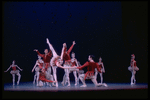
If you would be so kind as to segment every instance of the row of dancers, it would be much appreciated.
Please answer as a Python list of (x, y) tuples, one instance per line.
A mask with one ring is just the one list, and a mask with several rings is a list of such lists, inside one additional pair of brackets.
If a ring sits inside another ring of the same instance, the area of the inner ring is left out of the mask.
[[(79, 84), (79, 78), (83, 85), (79, 86), (82, 87), (87, 87), (86, 83), (85, 82), (86, 79), (91, 79), (95, 86), (103, 86), (107, 87), (107, 83), (103, 83), (103, 73), (105, 73), (105, 70), (103, 62), (101, 57), (99, 58), (99, 62), (95, 62), (94, 60), (94, 56), (93, 55), (89, 55), (88, 58), (88, 60), (85, 64), (81, 65), (79, 61), (75, 58), (75, 54), (73, 51), (72, 54), (71, 52), (74, 46), (76, 44), (74, 40), (70, 48), (67, 51), (67, 47), (66, 43), (63, 43), (62, 52), (61, 50), (61, 55), (59, 56), (54, 49), (48, 38), (46, 38), (46, 42), (48, 45), (50, 50), (46, 49), (44, 50), (44, 54), (42, 54), (36, 49), (33, 50), (38, 53), (38, 59), (35, 64), (32, 70), (32, 72), (36, 71), (35, 72), (33, 83), (34, 85), (36, 82), (36, 86), (42, 86), (45, 84), (51, 86), (51, 85), (57, 87), (58, 87), (57, 74), (57, 69), (58, 67), (64, 69), (64, 74), (63, 79), (61, 83), (64, 87), (67, 83), (67, 86), (71, 86), (70, 81), (69, 75), (72, 71), (75, 79), (75, 86)], [(128, 68), (129, 72), (130, 70), (132, 74), (131, 79), (131, 85), (135, 84), (136, 82), (135, 76), (136, 72), (140, 69), (136, 66), (135, 56), (133, 53), (131, 56), (131, 60), (130, 65)], [(13, 71), (9, 72), (12, 74), (13, 84), (14, 86), (15, 84), (15, 73), (18, 77), (17, 85), (19, 85), (20, 79), (21, 78), (20, 71), (24, 70), (22, 69), (16, 65), (15, 66), (15, 61), (13, 61), (9, 68), (5, 71), (3, 72), (7, 72), (11, 67)], [(97, 81), (97, 77), (98, 73), (100, 74), (101, 81), (99, 84)], [(87, 67), (87, 71), (85, 74), (83, 69), (84, 68)], [(53, 71), (53, 75), (50, 73)], [(71, 54), (71, 58), (70, 56), (70, 52)], [(19, 70), (15, 69), (18, 68)], [(52, 68), (52, 71), (51, 70)]]

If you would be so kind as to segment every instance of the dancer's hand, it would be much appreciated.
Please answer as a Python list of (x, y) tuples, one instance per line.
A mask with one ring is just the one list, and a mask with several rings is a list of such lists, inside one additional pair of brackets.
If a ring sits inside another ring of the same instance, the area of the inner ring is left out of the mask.
[(74, 46), (76, 44), (74, 40), (73, 43)]
[(22, 71), (24, 69), (19, 69)]
[(49, 40), (50, 39), (46, 38), (47, 44), (50, 44)]
[(32, 50), (35, 51), (39, 51), (36, 49)]
[(66, 45), (66, 43), (63, 43), (63, 47), (67, 46)]

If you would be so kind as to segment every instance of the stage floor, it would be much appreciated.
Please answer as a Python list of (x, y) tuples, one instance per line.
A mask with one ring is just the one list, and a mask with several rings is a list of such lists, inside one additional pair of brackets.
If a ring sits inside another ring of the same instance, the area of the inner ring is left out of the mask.
[[(71, 86), (70, 87), (64, 86), (59, 82), (59, 86), (57, 87), (53, 87), (47, 86), (39, 87), (34, 84), (31, 82), (22, 82), (17, 86), (18, 85), (13, 86), (12, 83), (10, 83), (4, 84), (4, 92), (11, 92), (10, 95), (13, 90), (13, 93), (17, 92), (22, 93), (19, 95), (21, 95), (25, 93), (25, 95), (28, 91), (28, 94), (37, 93), (37, 92), (41, 94), (42, 93), (47, 93), (52, 95), (54, 93), (69, 93), (73, 93), (69, 95), (75, 96), (74, 93), (76, 94), (77, 94), (81, 95), (83, 92), (87, 94), (83, 94), (87, 97), (92, 97), (88, 95), (89, 93), (94, 95), (96, 94), (94, 93), (99, 94), (95, 96), (98, 96), (103, 97), (104, 95), (108, 96), (112, 93), (115, 98), (119, 94), (120, 97), (124, 97), (122, 96), (128, 97), (131, 93), (131, 97), (135, 97), (135, 98), (139, 96), (139, 97), (143, 97), (147, 98), (148, 90), (148, 84), (144, 83), (138, 83), (135, 85), (130, 85), (130, 83), (105, 83), (109, 86), (108, 87), (104, 87), (104, 86), (97, 87), (92, 83), (87, 83), (87, 87), (79, 87), (83, 84), (80, 83), (79, 85), (75, 86), (74, 83), (71, 82)], [(59, 98), (59, 95), (57, 95), (56, 98)], [(114, 92), (116, 94), (113, 94)], [(66, 94), (62, 94), (64, 95)], [(78, 97), (74, 97), (76, 98)], [(107, 96), (106, 98), (108, 98)]]

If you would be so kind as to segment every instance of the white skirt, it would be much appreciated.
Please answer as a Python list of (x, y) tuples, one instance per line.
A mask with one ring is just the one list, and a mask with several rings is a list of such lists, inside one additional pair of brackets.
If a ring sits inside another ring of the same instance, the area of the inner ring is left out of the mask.
[(11, 69), (10, 74), (17, 74), (21, 71), (17, 70), (12, 70)]
[(128, 69), (130, 71), (134, 71), (132, 70), (138, 71), (139, 69), (137, 66), (133, 68), (134, 67), (129, 66)]
[(51, 61), (50, 62), (51, 67), (52, 66), (56, 66), (55, 62), (59, 56), (55, 56), (57, 57), (52, 57)]
[(36, 67), (35, 70), (37, 72), (39, 72), (40, 68), (38, 67)]

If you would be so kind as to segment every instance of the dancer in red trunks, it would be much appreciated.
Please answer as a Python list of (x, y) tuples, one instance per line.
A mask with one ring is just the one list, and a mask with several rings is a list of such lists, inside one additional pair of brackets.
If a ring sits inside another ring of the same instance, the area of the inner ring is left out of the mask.
[(98, 72), (102, 73), (101, 72), (100, 68), (99, 70), (99, 65), (95, 62), (94, 62), (93, 58), (94, 56), (93, 55), (89, 55), (88, 59), (89, 61), (88, 63), (88, 61), (83, 65), (79, 67), (76, 68), (80, 69), (84, 69), (82, 68), (87, 67), (87, 72), (85, 74), (81, 74), (79, 77), (81, 81), (83, 84), (83, 85), (79, 87), (87, 87), (86, 82), (85, 84), (85, 79), (91, 79), (95, 86), (99, 86), (102, 84), (98, 84), (94, 74), (95, 68), (97, 68)]
[(48, 53), (48, 49), (45, 49), (44, 52), (46, 54), (42, 54), (36, 49), (33, 50), (35, 51), (39, 54), (38, 55), (42, 57), (44, 62), (45, 68), (46, 71), (49, 67), (50, 69), (50, 60), (52, 56), (52, 54), (51, 49)]
[[(73, 43), (71, 47), (70, 47), (68, 51), (67, 50), (67, 46), (65, 42), (63, 45), (64, 49), (63, 54), (63, 59), (65, 62), (63, 66), (66, 67), (71, 67), (72, 65), (71, 58), (70, 57), (70, 53), (76, 43), (75, 42), (74, 40)], [(66, 78), (66, 82), (68, 82), (68, 86), (70, 86), (70, 82), (69, 73), (69, 69), (64, 69), (65, 73), (63, 79), (64, 80), (64, 78)], [(64, 81), (63, 82), (62, 80), (62, 84), (64, 84)]]
[[(61, 54), (61, 56), (58, 56), (58, 55), (54, 49), (52, 45), (52, 43), (51, 45), (48, 38), (46, 38), (46, 41), (49, 47), (52, 52), (53, 57), (52, 58), (50, 62), (51, 67), (52, 65), (53, 72), (54, 80), (57, 81), (57, 76), (56, 71), (57, 67), (59, 67), (64, 69), (66, 68), (61, 66), (63, 62), (63, 55), (64, 51), (63, 53), (65, 47), (63, 46)], [(56, 87), (58, 87), (58, 82), (56, 82)]]
[[(41, 82), (50, 82), (50, 83), (54, 82), (55, 83), (57, 81), (54, 81), (46, 79), (46, 73), (44, 69), (42, 69), (40, 70), (39, 81), (43, 81), (38, 83), (40, 84), (37, 86), (43, 86), (43, 83)], [(42, 83), (42, 84), (41, 85), (41, 83)]]
[[(63, 86), (67, 83), (65, 82), (71, 83), (69, 82), (68, 81), (66, 75), (68, 75), (72, 72), (73, 72), (75, 79), (75, 85), (77, 85), (78, 81), (77, 72), (80, 70), (75, 68), (74, 69), (70, 69), (70, 68), (66, 70), (68, 70), (68, 74), (67, 71), (66, 71), (64, 75), (63, 80), (61, 83)], [(70, 67), (75, 67), (79, 66), (76, 58), (75, 57), (75, 53), (73, 51), (71, 55), (72, 59), (71, 57), (71, 61), (70, 64), (71, 62)], [(70, 84), (67, 85), (70, 86)]]

